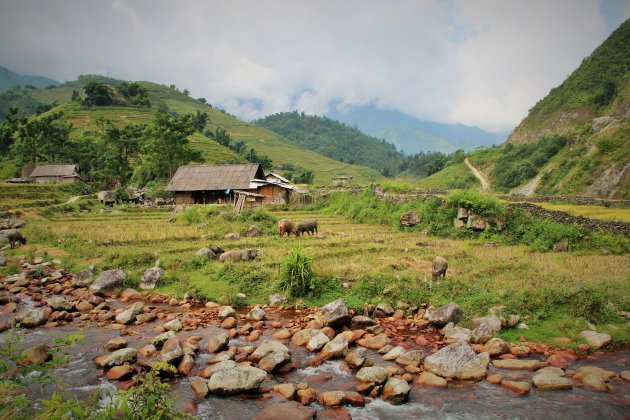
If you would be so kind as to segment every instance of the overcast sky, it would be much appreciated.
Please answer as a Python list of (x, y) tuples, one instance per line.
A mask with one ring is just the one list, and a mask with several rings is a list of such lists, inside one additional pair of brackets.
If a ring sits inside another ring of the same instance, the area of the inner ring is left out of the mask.
[(60, 81), (73, 80), (79, 74), (96, 73), (129, 80), (145, 80), (174, 85), (248, 120), (272, 113), (297, 109), (309, 113), (324, 114), (333, 103), (342, 106), (371, 103), (427, 120), (477, 125), (488, 130), (511, 129), (526, 116), (527, 110), (572, 72), (617, 26), (630, 16), (630, 0), (379, 0), (279, 0), (177, 0), (0, 0), (0, 65), (22, 74), (41, 74)]

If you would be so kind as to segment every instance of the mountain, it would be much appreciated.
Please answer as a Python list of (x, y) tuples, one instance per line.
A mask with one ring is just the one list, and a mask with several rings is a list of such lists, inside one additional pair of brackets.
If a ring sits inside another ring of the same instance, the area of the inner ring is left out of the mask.
[[(537, 159), (533, 154), (543, 155), (551, 153), (556, 147), (549, 149), (551, 142), (556, 141), (562, 147), (541, 164), (527, 170), (528, 175), (519, 186), (530, 183), (524, 191), (543, 194), (583, 195), (604, 198), (630, 198), (630, 86), (630, 19), (622, 24), (560, 85), (552, 89), (549, 94), (532, 107), (527, 116), (513, 131), (502, 154), (507, 158), (507, 154), (530, 149), (526, 154), (533, 156), (522, 162), (520, 170)], [(500, 155), (493, 173), (494, 178), (506, 176), (498, 171)], [(549, 152), (540, 153), (542, 148)]]
[(303, 147), (333, 159), (343, 162), (355, 163), (373, 168), (382, 173), (391, 174), (398, 173), (406, 158), (404, 154), (398, 151), (395, 146), (380, 139), (366, 135), (357, 129), (327, 117), (313, 116), (295, 112), (277, 113), (252, 122), (255, 124), (264, 127), (277, 133)]
[(325, 115), (351, 126), (355, 126), (365, 133), (392, 143), (405, 153), (412, 154), (424, 151), (436, 151), (451, 153), (459, 149), (468, 151), (480, 146), (488, 146), (501, 144), (507, 137), (508, 132), (491, 133), (474, 126), (469, 126), (461, 124), (447, 124), (425, 121), (421, 120), (394, 110), (380, 109), (372, 105), (350, 106), (342, 110), (335, 108)]
[[(50, 111), (63, 111), (63, 120), (72, 123), (71, 138), (78, 139), (95, 130), (99, 119), (107, 119), (120, 126), (128, 124), (151, 124), (156, 108), (179, 114), (205, 112), (209, 117), (203, 131), (216, 132), (218, 128), (225, 129), (234, 142), (243, 141), (245, 152), (253, 148), (256, 153), (269, 156), (278, 169), (292, 167), (300, 171), (313, 171), (315, 185), (330, 185), (334, 176), (345, 175), (352, 176), (357, 183), (367, 183), (375, 181), (381, 177), (376, 170), (362, 166), (336, 161), (295, 144), (282, 136), (262, 127), (242, 121), (207, 103), (203, 98), (195, 99), (173, 86), (169, 87), (151, 82), (137, 82), (146, 89), (151, 103), (151, 108), (131, 106), (120, 100), (118, 105), (86, 107), (71, 100), (74, 91), (83, 96), (83, 89), (87, 83), (94, 81), (108, 85), (116, 91), (123, 81), (96, 75), (83, 75), (75, 81), (67, 82), (57, 87), (44, 89), (20, 89), (21, 94), (38, 104), (57, 104)], [(192, 146), (202, 152), (204, 163), (229, 163), (243, 161), (244, 157), (235, 153), (204, 134), (197, 132), (189, 138)], [(4, 106), (2, 93), (0, 95), (0, 109)], [(34, 111), (26, 113), (33, 116)], [(115, 98), (119, 100), (118, 91)]]
[(0, 66), (0, 92), (6, 91), (15, 86), (32, 86), (38, 88), (45, 88), (49, 86), (58, 86), (60, 83), (47, 77), (39, 76), (20, 75), (4, 67)]

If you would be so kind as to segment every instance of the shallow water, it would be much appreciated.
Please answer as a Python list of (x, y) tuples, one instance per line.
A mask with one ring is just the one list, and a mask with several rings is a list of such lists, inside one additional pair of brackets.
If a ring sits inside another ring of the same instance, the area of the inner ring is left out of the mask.
[[(573, 418), (577, 419), (622, 418), (630, 416), (630, 383), (613, 379), (610, 383), (618, 393), (598, 393), (579, 388), (566, 391), (544, 391), (533, 388), (527, 396), (517, 396), (510, 391), (487, 382), (450, 382), (448, 389), (439, 389), (413, 384), (409, 403), (397, 407), (378, 399), (368, 399), (365, 407), (345, 407), (354, 419), (465, 418), (518, 418), (539, 419)], [(117, 384), (98, 377), (99, 371), (93, 361), (96, 356), (104, 353), (103, 346), (112, 338), (120, 336), (119, 331), (95, 326), (81, 328), (70, 324), (61, 327), (26, 330), (20, 346), (25, 348), (41, 343), (51, 343), (56, 338), (79, 332), (84, 334), (84, 340), (68, 349), (73, 361), (56, 371), (60, 389), (79, 398), (86, 398), (99, 390), (110, 392), (116, 389)], [(202, 418), (223, 419), (251, 419), (264, 407), (284, 400), (275, 394), (228, 397), (210, 396), (204, 400), (196, 399), (189, 384), (211, 356), (202, 352), (206, 342), (205, 338), (201, 343), (202, 351), (197, 359), (196, 367), (189, 378), (180, 378), (172, 383), (174, 399), (179, 407), (189, 410), (196, 409), (196, 415)], [(297, 348), (290, 343), (286, 343), (298, 368), (286, 373), (278, 374), (262, 383), (262, 387), (269, 387), (282, 382), (306, 382), (318, 391), (337, 390), (353, 390), (357, 383), (354, 378), (355, 371), (350, 371), (342, 361), (329, 361), (312, 368), (309, 362), (317, 357), (303, 348)], [(630, 346), (610, 353), (602, 353), (571, 363), (570, 370), (585, 365), (593, 365), (617, 372), (630, 369)], [(130, 347), (139, 348), (149, 343), (156, 334), (151, 330), (162, 321), (156, 321), (146, 325), (130, 327), (132, 334), (126, 336)], [(200, 335), (206, 337), (225, 331), (216, 326), (178, 332), (178, 336)], [(533, 372), (491, 369), (489, 373), (499, 372), (507, 379), (531, 379)], [(288, 320), (295, 314), (288, 312), (268, 315), (271, 320)], [(384, 361), (373, 351), (371, 355), (376, 365), (396, 366), (394, 362)], [(41, 392), (34, 390), (30, 396), (34, 399), (50, 396), (51, 388)], [(252, 345), (239, 337), (230, 341), (230, 345)], [(167, 305), (156, 305), (165, 312), (182, 311)], [(275, 332), (268, 328), (254, 346)], [(124, 305), (111, 300), (112, 307)], [(314, 402), (313, 408), (324, 409)]]

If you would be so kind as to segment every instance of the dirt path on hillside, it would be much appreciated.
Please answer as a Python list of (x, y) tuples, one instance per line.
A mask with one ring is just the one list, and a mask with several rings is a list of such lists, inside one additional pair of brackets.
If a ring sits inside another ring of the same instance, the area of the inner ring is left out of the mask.
[(484, 191), (488, 191), (490, 190), (490, 186), (491, 184), (489, 178), (482, 172), (472, 164), (468, 158), (465, 158), (464, 162), (466, 163), (466, 164), (477, 178), (479, 179), (482, 185), (482, 190)]
[(531, 180), (525, 185), (519, 188), (512, 191), (513, 194), (519, 194), (525, 196), (529, 196), (533, 195), (541, 179), (546, 172), (541, 172)]

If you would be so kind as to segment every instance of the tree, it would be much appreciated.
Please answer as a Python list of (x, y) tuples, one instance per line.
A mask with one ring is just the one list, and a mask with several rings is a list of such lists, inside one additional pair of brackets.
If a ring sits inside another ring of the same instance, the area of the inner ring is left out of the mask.
[(73, 90), (71, 100), (73, 102), (81, 102), (81, 98), (79, 93), (77, 90)]
[(146, 129), (145, 125), (130, 124), (120, 128), (116, 127), (111, 121), (105, 121), (102, 125), (102, 153), (103, 167), (109, 179), (118, 179), (123, 187), (125, 186), (131, 174), (130, 167), (130, 160), (137, 156), (141, 148), (140, 141)]
[(215, 141), (222, 145), (226, 147), (230, 147), (231, 137), (229, 134), (225, 129), (221, 127), (217, 127), (215, 131), (214, 136)]
[(147, 139), (145, 149), (147, 163), (153, 175), (157, 177), (170, 178), (178, 167), (194, 161), (202, 161), (202, 157), (200, 152), (191, 148), (188, 141), (188, 137), (195, 132), (192, 121), (192, 115), (176, 116), (156, 112), (153, 125), (147, 130), (146, 135)]
[(208, 114), (205, 112), (201, 112), (197, 110), (195, 115), (192, 116), (192, 120), (194, 128), (201, 133), (204, 129), (206, 125), (209, 121)]
[(49, 162), (58, 162), (66, 159), (68, 154), (70, 125), (59, 121), (64, 114), (61, 112), (55, 112), (21, 123), (17, 129), (16, 138), (13, 149), (18, 159), (22, 164), (26, 163)]
[(130, 104), (148, 107), (150, 107), (150, 102), (148, 93), (147, 89), (142, 86), (136, 82), (122, 82), (118, 88), (118, 89), (123, 96)]
[(8, 153), (11, 147), (14, 142), (14, 136), (18, 129), (21, 120), (24, 124), (26, 120), (25, 118), (20, 119), (19, 114), (19, 108), (15, 107), (10, 107), (9, 111), (5, 117), (5, 120), (0, 123), (0, 154), (4, 156)]
[(109, 105), (113, 103), (113, 95), (110, 87), (102, 83), (94, 82), (90, 82), (84, 87), (85, 95), (84, 104), (88, 106), (104, 106)]

